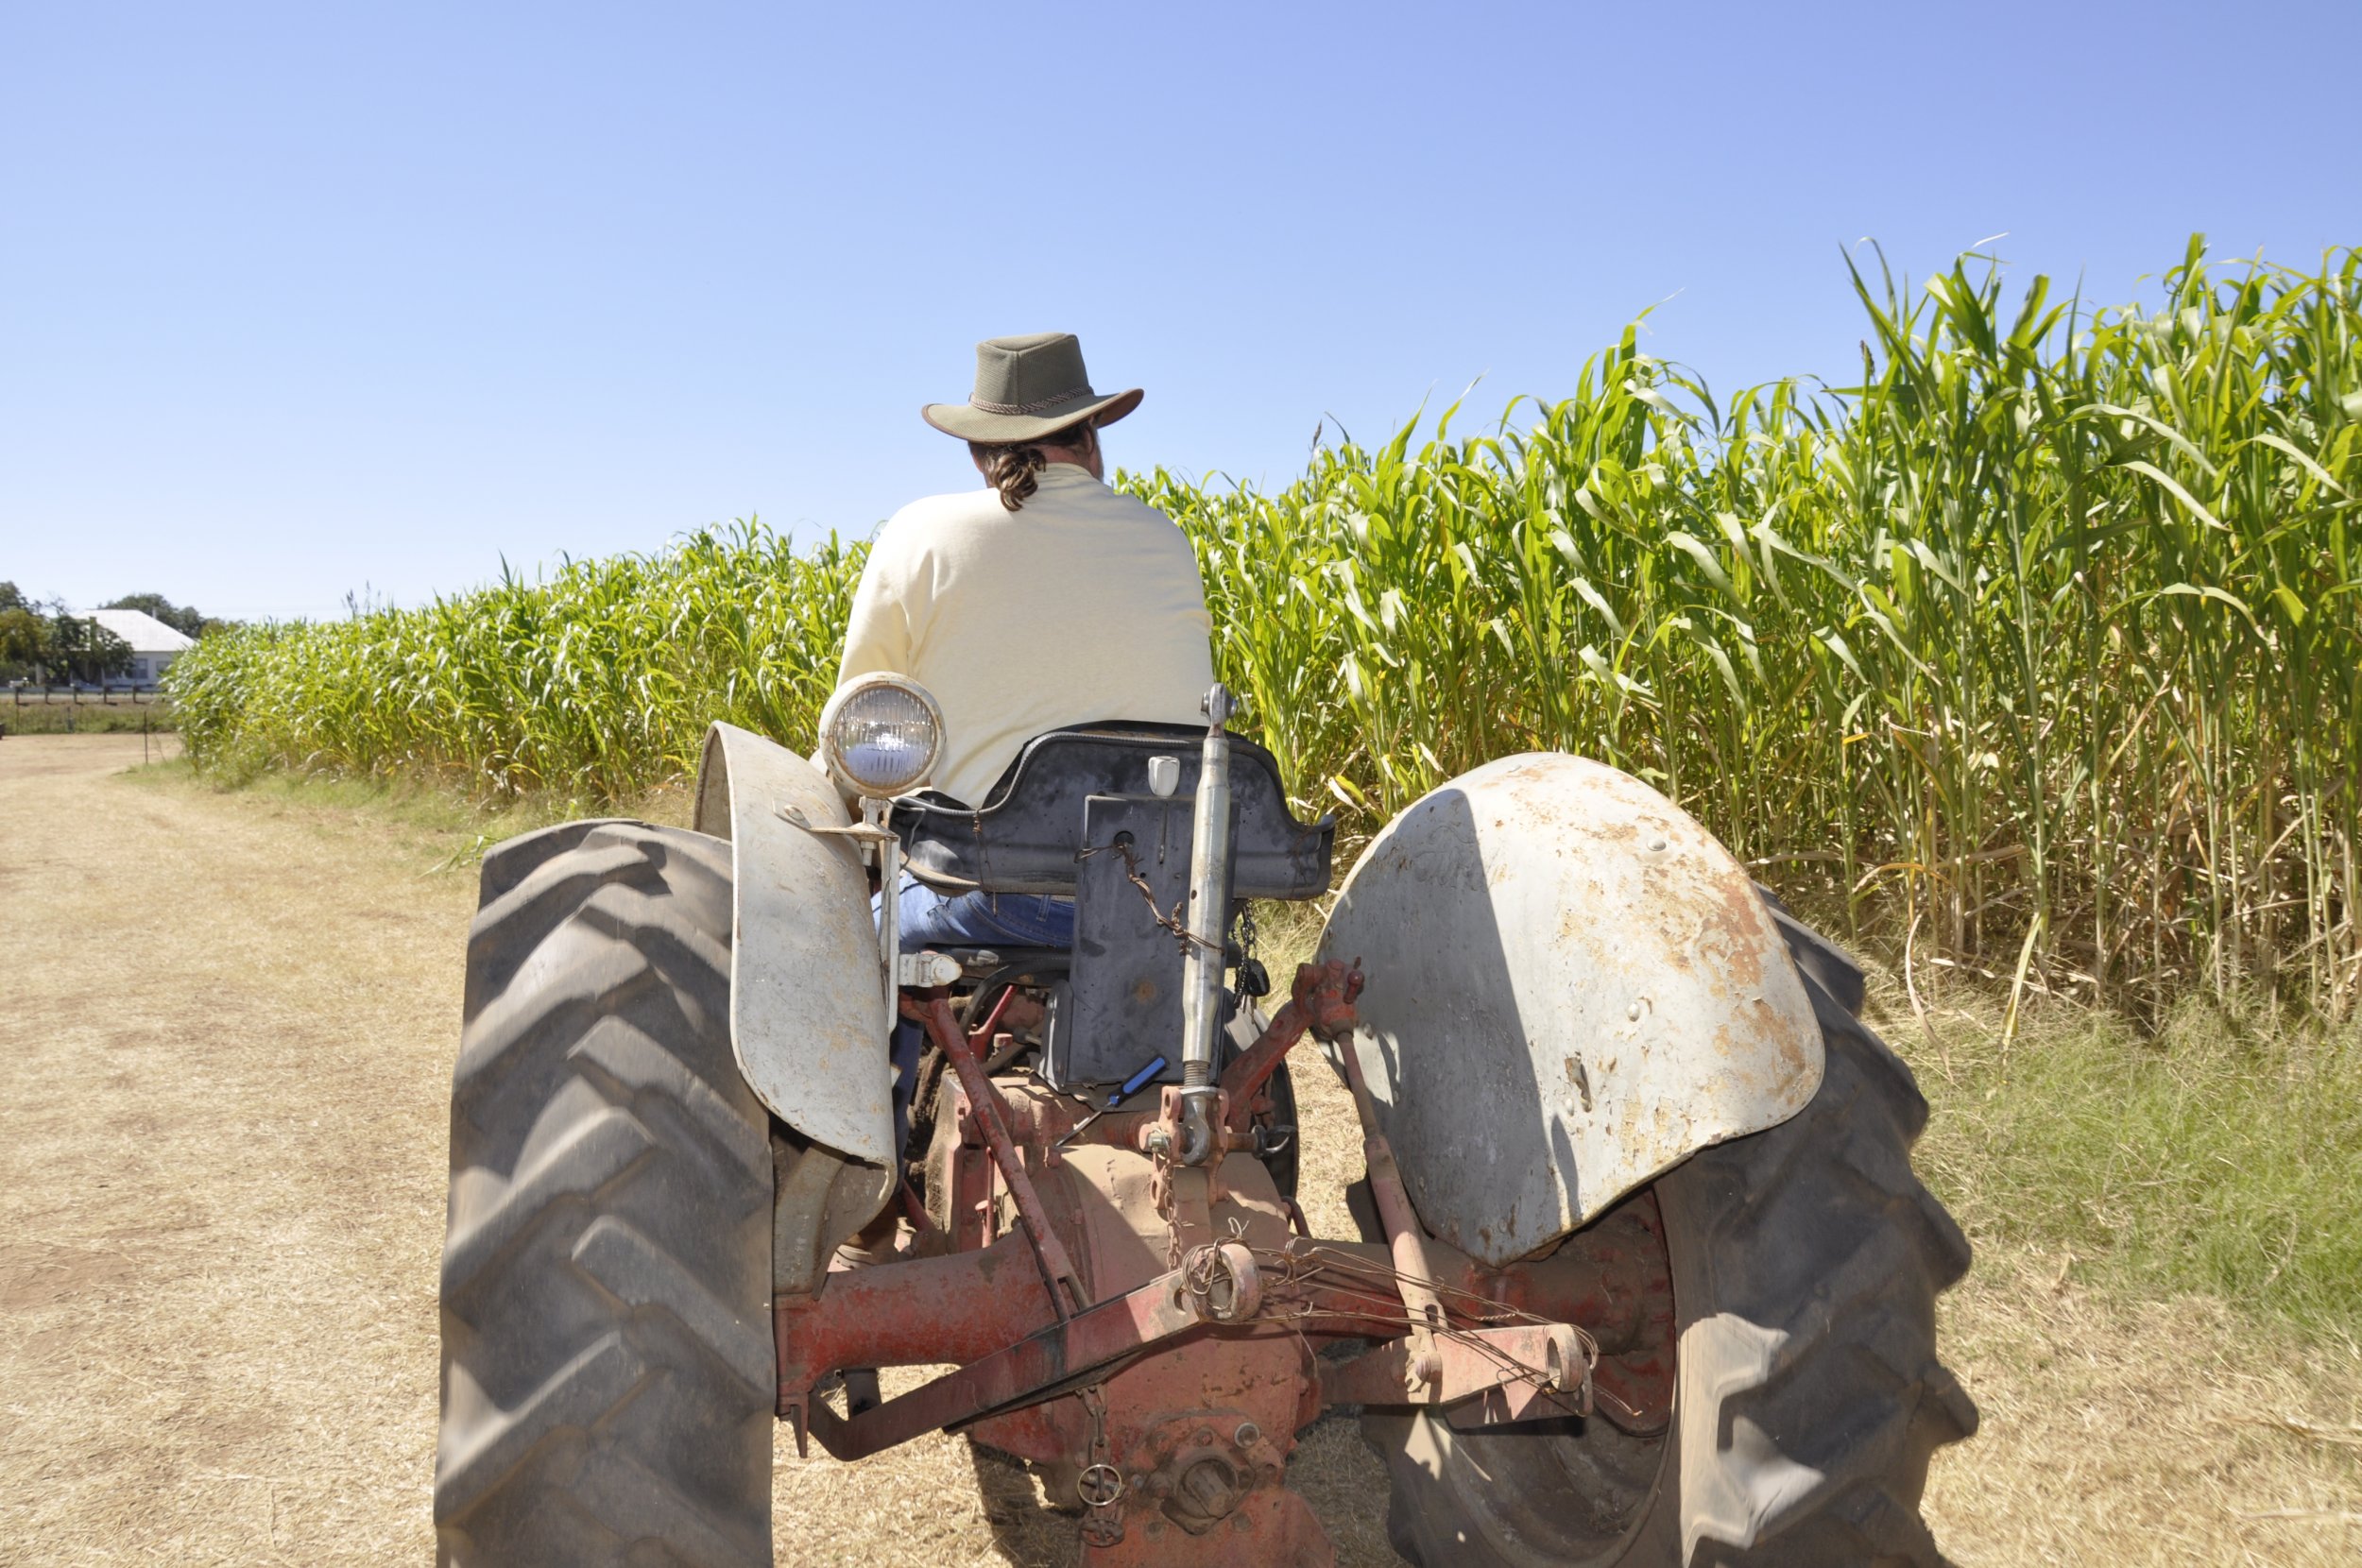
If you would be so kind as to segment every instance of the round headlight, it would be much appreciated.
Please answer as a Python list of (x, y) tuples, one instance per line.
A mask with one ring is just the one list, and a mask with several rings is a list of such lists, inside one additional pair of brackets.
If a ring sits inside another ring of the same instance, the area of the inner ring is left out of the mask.
[(875, 673), (856, 678), (834, 692), (820, 719), (821, 751), (832, 774), (856, 795), (889, 799), (921, 787), (930, 779), (942, 755), (944, 726), (938, 704), (922, 687), (899, 674)]

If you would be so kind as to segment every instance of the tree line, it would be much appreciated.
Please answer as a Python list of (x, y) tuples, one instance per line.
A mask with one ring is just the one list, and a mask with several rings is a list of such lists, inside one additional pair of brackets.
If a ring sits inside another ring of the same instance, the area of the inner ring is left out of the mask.
[[(0, 581), (0, 679), (29, 679), (42, 682), (101, 682), (128, 671), (134, 655), (130, 645), (93, 618), (75, 615), (60, 599), (41, 600), (24, 594), (13, 581)], [(140, 610), (193, 639), (226, 624), (192, 606), (179, 605), (158, 593), (136, 593), (111, 600), (101, 608)]]

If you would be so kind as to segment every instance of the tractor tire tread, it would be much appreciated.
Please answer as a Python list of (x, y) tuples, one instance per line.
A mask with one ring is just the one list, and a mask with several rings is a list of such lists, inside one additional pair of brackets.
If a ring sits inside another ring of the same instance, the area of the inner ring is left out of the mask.
[(737, 1073), (729, 1042), (729, 845), (685, 830), (612, 821), (565, 825), (517, 839), (487, 857), (471, 940), (463, 1042), (454, 1074), (451, 1209), (442, 1272), (444, 1410), (434, 1508), (445, 1568), (620, 1568), (659, 1559), (690, 1568), (754, 1568), (771, 1562), (769, 1463), (776, 1389), (769, 1324), (771, 1161), (768, 1116)]

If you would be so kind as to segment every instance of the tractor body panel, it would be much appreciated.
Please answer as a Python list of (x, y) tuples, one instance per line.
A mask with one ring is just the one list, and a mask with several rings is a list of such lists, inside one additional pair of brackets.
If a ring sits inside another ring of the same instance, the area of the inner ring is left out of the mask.
[(877, 1188), (881, 1204), (889, 1189), (898, 1152), (893, 1147), (892, 1070), (883, 1046), (888, 1019), (879, 939), (864, 868), (853, 840), (826, 830), (851, 826), (834, 784), (807, 759), (765, 738), (719, 722), (710, 729), (699, 771), (694, 826), (733, 844), (735, 896), (730, 1031), (738, 1065), (757, 1097), (798, 1133), (830, 1150), (888, 1173)]
[(1549, 1245), (1700, 1149), (1779, 1124), (1807, 1104), (1823, 1078), (1822, 1034), (1779, 929), (1745, 870), (1693, 819), (1645, 783), (1598, 762), (1561, 754), (1530, 754), (1494, 761), (1439, 788), (1404, 811), (1373, 842), (1343, 890), (1322, 938), (1321, 958), (1365, 962), (1370, 977), (1353, 1043), (1422, 1223), (1439, 1238), (1497, 1268)]

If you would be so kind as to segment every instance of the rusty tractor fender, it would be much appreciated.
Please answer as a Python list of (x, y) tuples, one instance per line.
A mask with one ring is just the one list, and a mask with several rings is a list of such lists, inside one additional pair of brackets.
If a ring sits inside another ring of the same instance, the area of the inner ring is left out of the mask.
[(782, 1168), (779, 1209), (798, 1236), (780, 1238), (780, 1287), (815, 1287), (829, 1249), (884, 1207), (897, 1179), (881, 952), (864, 870), (854, 842), (839, 830), (851, 826), (841, 796), (823, 772), (786, 747), (736, 726), (716, 722), (706, 738), (695, 792), (694, 827), (732, 844), (734, 900), (730, 1005), (732, 1043), (738, 1067), (759, 1099), (828, 1158), (802, 1161), (796, 1174)]
[(1374, 840), (1344, 885), (1321, 940), (1320, 958), (1362, 961), (1371, 979), (1359, 1005), (1361, 1027), (1344, 1048), (1354, 1049), (1420, 1219), (1437, 1237), (1496, 1268), (1549, 1245), (1700, 1149), (1773, 1126), (1804, 1109), (1823, 1079), (1823, 1045), (1810, 1002), (1773, 916), (1744, 869), (1690, 816), (1640, 780), (1590, 759), (1546, 752), (1498, 759), (1438, 788), (1404, 810)]

